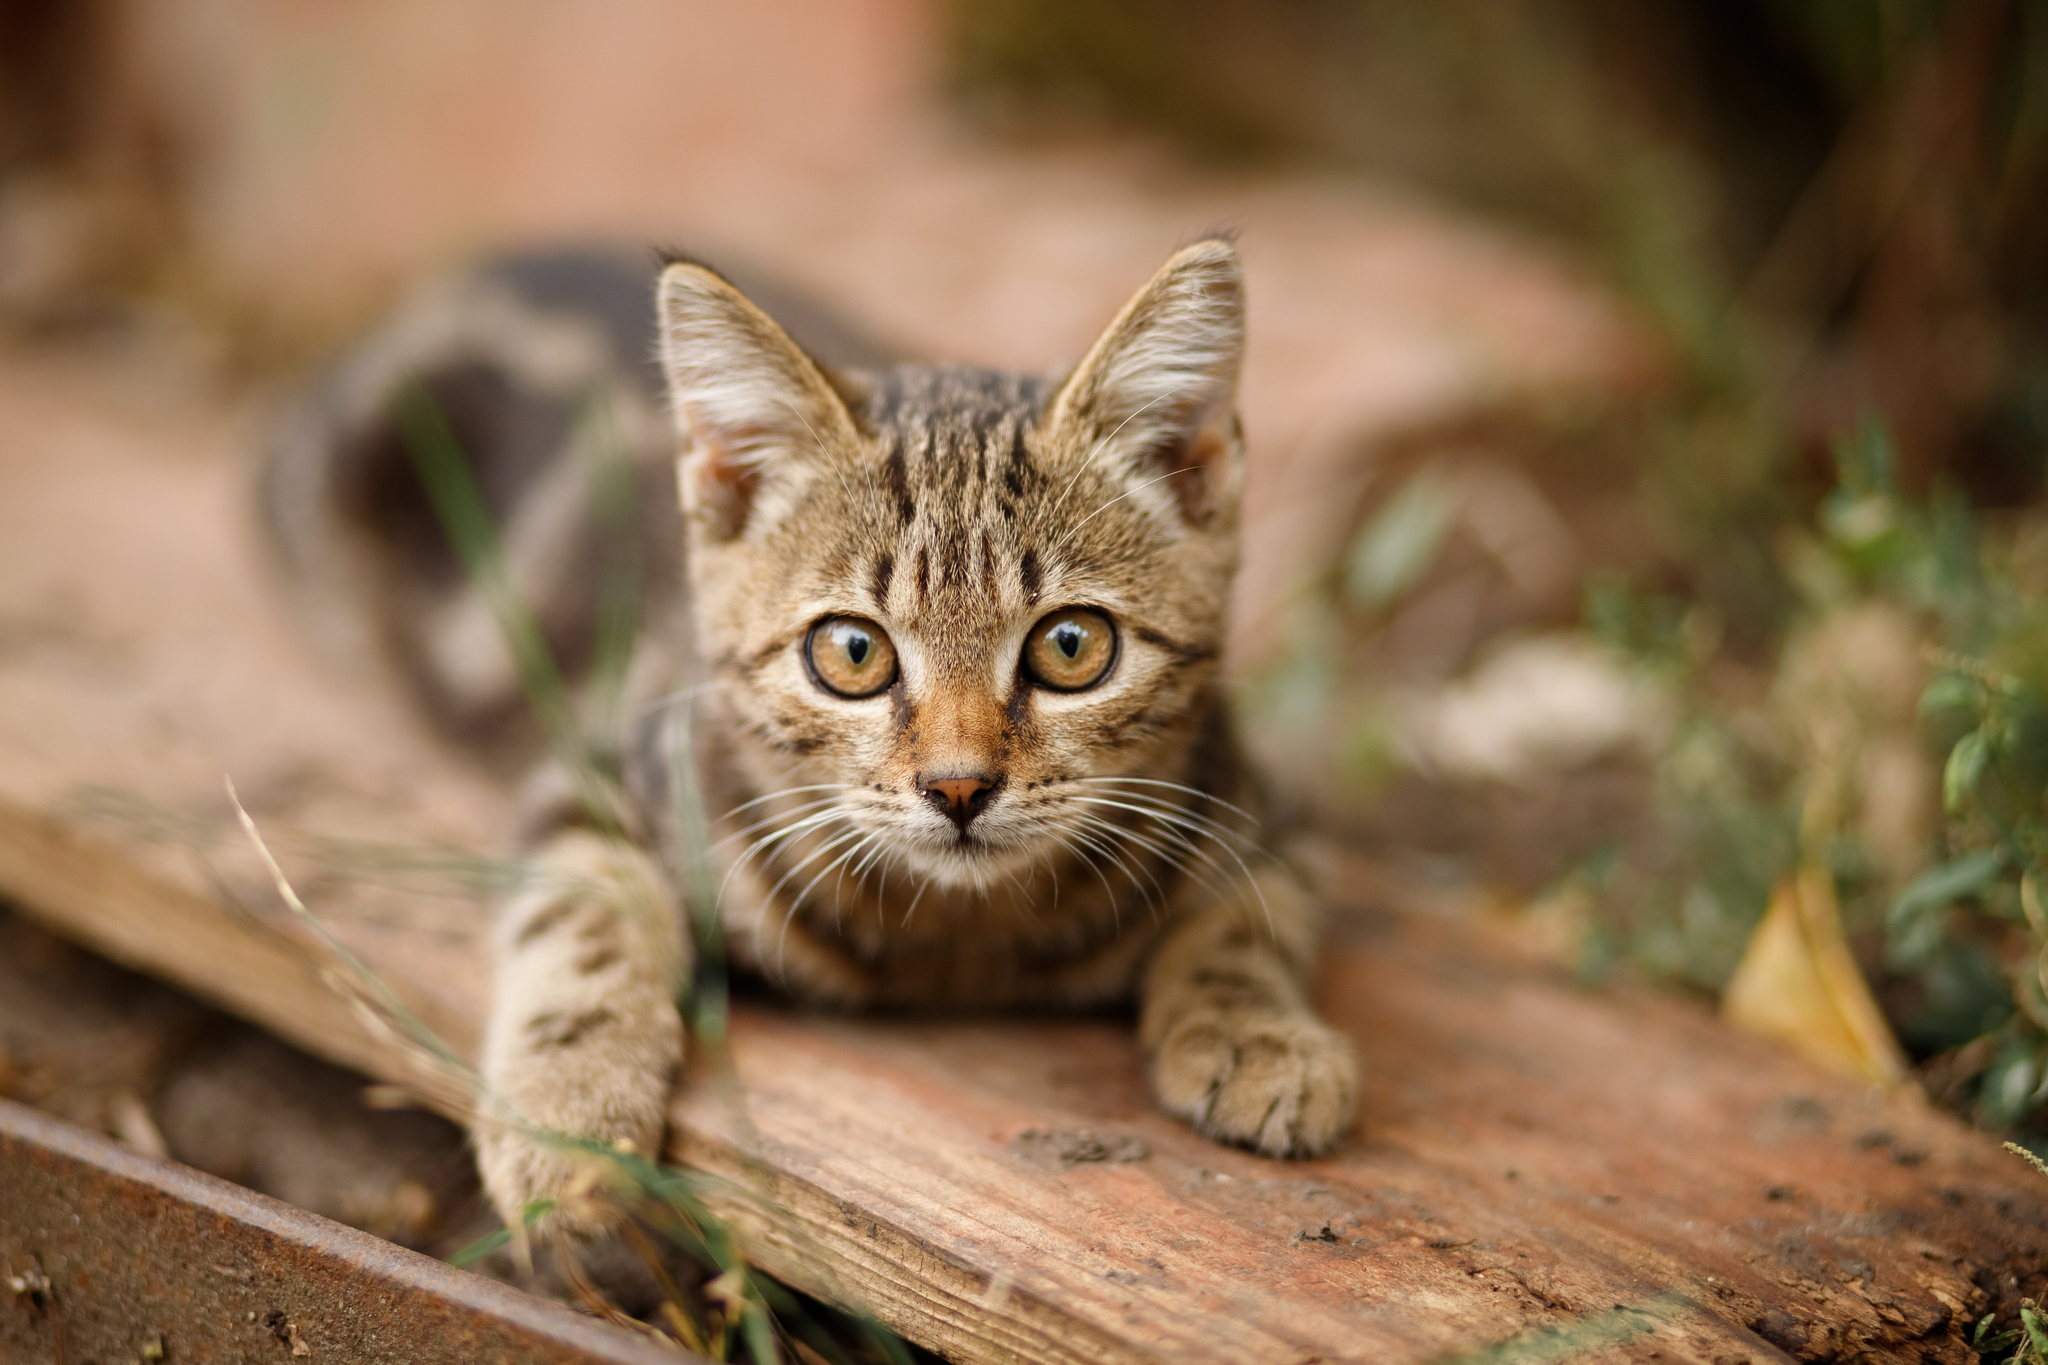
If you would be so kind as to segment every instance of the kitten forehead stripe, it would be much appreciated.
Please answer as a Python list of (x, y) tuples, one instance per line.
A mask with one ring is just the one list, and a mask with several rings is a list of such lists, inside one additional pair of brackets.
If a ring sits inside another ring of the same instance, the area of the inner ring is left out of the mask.
[(896, 503), (900, 520), (905, 526), (915, 519), (916, 508), (915, 502), (909, 490), (908, 477), (905, 461), (903, 434), (899, 431), (893, 435), (886, 463), (886, 475), (890, 492)]
[(871, 584), (871, 591), (878, 613), (886, 612), (887, 608), (888, 594), (894, 572), (894, 559), (891, 554), (884, 552), (876, 559)]

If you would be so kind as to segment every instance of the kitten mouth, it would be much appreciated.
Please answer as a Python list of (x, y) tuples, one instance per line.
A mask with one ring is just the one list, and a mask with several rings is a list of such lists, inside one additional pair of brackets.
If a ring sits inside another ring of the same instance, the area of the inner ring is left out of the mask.
[(991, 878), (1029, 863), (1030, 853), (1007, 840), (993, 839), (973, 828), (964, 830), (951, 831), (922, 844), (921, 853), (915, 860), (923, 874), (950, 886), (982, 886)]
[(997, 851), (994, 846), (973, 832), (961, 829), (944, 838), (937, 851), (943, 857), (951, 859), (961, 859), (971, 863), (977, 863), (993, 859)]

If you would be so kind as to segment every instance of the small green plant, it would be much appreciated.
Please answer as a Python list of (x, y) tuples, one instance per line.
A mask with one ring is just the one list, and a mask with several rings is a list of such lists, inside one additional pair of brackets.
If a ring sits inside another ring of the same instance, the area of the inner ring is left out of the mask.
[[(1929, 657), (1936, 670), (1918, 706), (1931, 737), (1943, 748), (1939, 797), (1945, 818), (1936, 861), (1890, 901), (1885, 918), (1888, 966), (1917, 976), (1924, 996), (1921, 1030), (1951, 1050), (1953, 1062), (1944, 1080), (1953, 1100), (1973, 1093), (1975, 1119), (1993, 1130), (2019, 1130), (2048, 1097), (2048, 998), (2042, 972), (2048, 964), (2048, 914), (2043, 913), (2040, 884), (2048, 845), (2048, 643), (2042, 599), (2014, 571), (2010, 553), (1984, 553), (1974, 579), (1950, 578), (1961, 586), (1946, 599)], [(1931, 547), (1920, 555), (1955, 554), (1957, 547)]]
[[(2033, 1298), (2022, 1299), (2019, 1311), (2019, 1325), (2002, 1332), (1995, 1332), (1997, 1313), (1987, 1313), (1977, 1321), (1970, 1338), (1970, 1344), (1984, 1362), (1996, 1362), (2000, 1365), (2048, 1365), (2048, 1323), (2044, 1323), (2042, 1305)], [(2016, 1143), (2007, 1142), (2005, 1149), (2024, 1160), (2043, 1176), (2048, 1176), (2048, 1163), (2034, 1152)], [(2000, 1361), (1999, 1357), (2009, 1346), (2013, 1352)]]
[(1681, 719), (1657, 762), (1670, 845), (1625, 883), (1633, 907), (1618, 928), (1632, 959), (1673, 976), (1718, 988), (1775, 884), (1803, 857), (1830, 869), (1852, 939), (1881, 947), (1865, 965), (1883, 968), (1894, 1028), (1923, 1061), (1923, 1078), (1939, 1098), (1988, 1128), (2048, 1146), (2026, 1126), (2048, 1098), (2048, 928), (2042, 883), (2048, 836), (2048, 599), (2042, 591), (2048, 528), (2021, 517), (1985, 526), (1954, 490), (1939, 485), (1922, 500), (1900, 493), (1887, 431), (1871, 421), (1837, 447), (1837, 482), (1806, 527), (1789, 527), (1778, 539), (1779, 560), (1798, 597), (1768, 690), (1742, 699), (1719, 694), (1707, 679), (1714, 657), (1687, 651), (1681, 623), (1694, 608), (1637, 594), (1624, 583), (1597, 583), (1585, 611), (1589, 627), (1656, 673), (1678, 698)]
[(2002, 1365), (2048, 1365), (2048, 1327), (2044, 1327), (2037, 1302), (2026, 1298), (2020, 1309), (2020, 1326), (1995, 1333), (1996, 1313), (1986, 1313), (1975, 1325), (1970, 1344), (1984, 1362), (1997, 1361), (2008, 1347), (2014, 1348), (2009, 1356), (2003, 1357)]

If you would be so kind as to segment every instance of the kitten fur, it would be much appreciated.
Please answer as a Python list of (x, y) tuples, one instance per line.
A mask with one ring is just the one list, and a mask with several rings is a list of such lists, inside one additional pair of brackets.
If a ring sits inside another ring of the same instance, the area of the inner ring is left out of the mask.
[[(674, 777), (686, 753), (712, 827), (719, 915), (733, 958), (801, 1000), (846, 1007), (1079, 1006), (1134, 997), (1157, 1100), (1210, 1137), (1281, 1157), (1326, 1151), (1350, 1125), (1357, 1082), (1351, 1048), (1308, 1005), (1317, 916), (1304, 887), (1260, 845), (1254, 792), (1229, 733), (1217, 667), (1238, 543), (1244, 450), (1235, 399), (1245, 337), (1243, 276), (1227, 240), (1182, 249), (1124, 307), (1076, 368), (1054, 377), (879, 362), (875, 347), (786, 303), (787, 330), (724, 276), (686, 259), (668, 263), (654, 288), (660, 369), (676, 445), (660, 434), (620, 260), (576, 253), (503, 262), (423, 299), (333, 373), (290, 423), (274, 453), (265, 498), (288, 564), (342, 647), (380, 651), (447, 731), (515, 763), (531, 755), (509, 657), (432, 525), (387, 414), (398, 386), (418, 379), (444, 407), (502, 527), (508, 569), (572, 670), (588, 661), (607, 534), (595, 529), (573, 411), (599, 393), (642, 495), (632, 527), (607, 533), (641, 548), (643, 634), (621, 718), (598, 737), (617, 800), (545, 763), (530, 786), (529, 879), (498, 911), (484, 1077), (518, 1114), (545, 1127), (656, 1151), (685, 1040), (674, 997), (690, 948), (679, 914)], [(572, 1158), (485, 1118), (476, 1135), (486, 1187), (508, 1219), (575, 1181)], [(1032, 681), (1034, 629), (1072, 608), (1111, 622), (1115, 646), (1101, 680), (1070, 691)], [(813, 627), (855, 617), (894, 647), (894, 679), (853, 699), (822, 683)], [(652, 492), (673, 452), (682, 513)], [(592, 1231), (565, 1205), (543, 1231)]]

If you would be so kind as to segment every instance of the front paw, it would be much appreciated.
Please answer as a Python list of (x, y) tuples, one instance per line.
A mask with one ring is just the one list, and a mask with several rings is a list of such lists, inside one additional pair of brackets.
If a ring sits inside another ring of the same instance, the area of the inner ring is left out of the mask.
[(1306, 1013), (1217, 1009), (1196, 1009), (1175, 1023), (1159, 1044), (1152, 1059), (1152, 1085), (1163, 1108), (1190, 1121), (1198, 1131), (1215, 1140), (1248, 1146), (1272, 1157), (1312, 1156), (1328, 1150), (1348, 1130), (1353, 1118), (1357, 1085), (1356, 1060), (1349, 1040)]
[(661, 1057), (585, 1057), (546, 1058), (551, 1064), (499, 1070), (494, 1090), (504, 1113), (518, 1121), (482, 1116), (474, 1129), (478, 1166), (485, 1190), (508, 1227), (527, 1226), (538, 1240), (593, 1237), (615, 1223), (623, 1191), (616, 1188), (615, 1166), (602, 1154), (605, 1149), (628, 1151), (659, 1160), (673, 1070)]
[[(534, 1240), (545, 1243), (561, 1239), (588, 1240), (606, 1231), (616, 1220), (618, 1205), (611, 1195), (608, 1165), (602, 1157), (577, 1146), (531, 1135), (500, 1124), (479, 1124), (475, 1137), (478, 1167), (486, 1193), (508, 1228), (524, 1228)], [(635, 1143), (635, 1150), (650, 1150)]]

